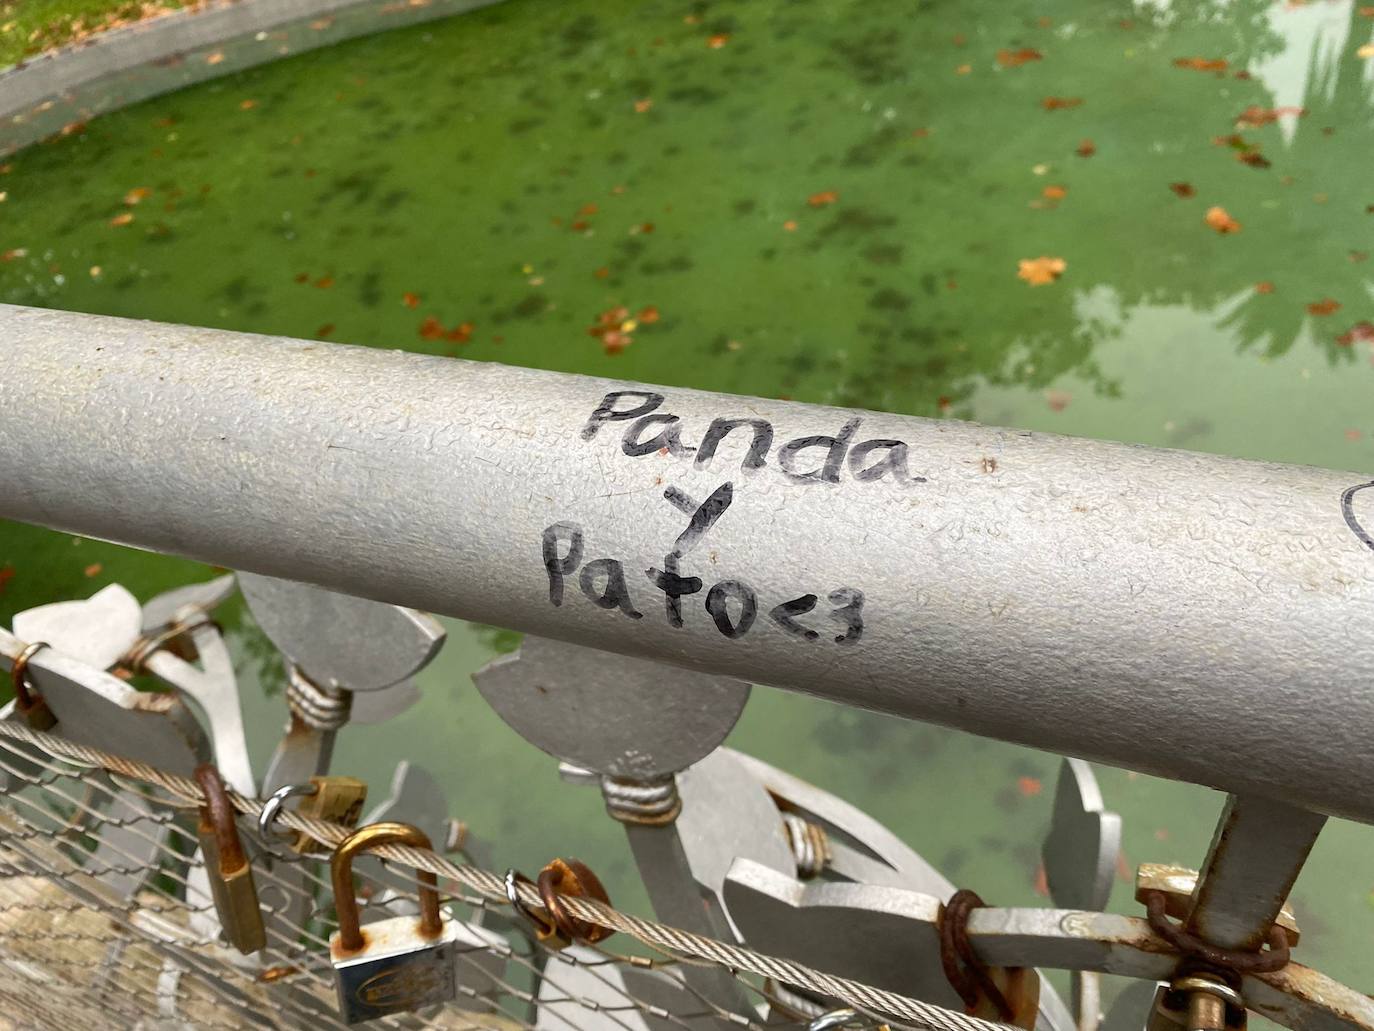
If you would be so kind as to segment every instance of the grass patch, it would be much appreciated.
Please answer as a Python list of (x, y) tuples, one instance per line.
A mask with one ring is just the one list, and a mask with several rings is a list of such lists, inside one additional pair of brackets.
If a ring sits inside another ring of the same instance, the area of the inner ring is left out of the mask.
[(186, 0), (0, 0), (0, 69), (41, 53), (85, 38), (97, 32), (153, 16), (188, 5)]

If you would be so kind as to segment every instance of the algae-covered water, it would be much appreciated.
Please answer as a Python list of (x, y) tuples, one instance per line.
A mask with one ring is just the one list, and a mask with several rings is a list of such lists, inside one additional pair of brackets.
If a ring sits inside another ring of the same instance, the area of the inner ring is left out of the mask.
[[(744, 0), (733, 3), (512, 0), (492, 8), (307, 54), (134, 107), (13, 157), (0, 175), (0, 300), (418, 351), (680, 385), (880, 409), (1367, 471), (1374, 463), (1374, 225), (1373, 10), (1349, 2), (989, 3)], [(731, 742), (861, 803), (964, 885), (999, 903), (1037, 903), (1038, 842), (1049, 816), (1057, 757), (759, 689)], [(510, 638), (454, 622), (445, 654), (423, 679), (424, 702), (387, 726), (346, 730), (334, 765), (383, 789), (398, 758), (424, 763), (449, 786), (454, 810), (495, 846), (497, 863), (535, 869), (553, 854), (579, 854), (599, 867), (619, 903), (643, 908), (626, 851), (595, 793), (559, 783), (551, 760), (522, 743), (486, 710), (466, 677)], [(1337, 821), (1327, 829), (1293, 896), (1305, 935), (1297, 957), (1374, 992), (1366, 945), (1374, 919), (1374, 830)], [(142, 596), (208, 572), (192, 564), (6, 523), (0, 526), (0, 616), (121, 581)], [(1125, 817), (1125, 857), (1113, 908), (1133, 913), (1127, 874), (1139, 860), (1201, 862), (1222, 797), (1204, 789), (1103, 769), (1105, 796)], [(266, 759), (285, 711), (259, 637), (236, 605), (228, 613), (258, 756)]]

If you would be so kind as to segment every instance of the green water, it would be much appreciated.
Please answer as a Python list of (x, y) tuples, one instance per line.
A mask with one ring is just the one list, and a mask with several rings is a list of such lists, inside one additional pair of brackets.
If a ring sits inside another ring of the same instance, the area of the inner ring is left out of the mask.
[[(1366, 471), (1374, 464), (1371, 363), (1374, 227), (1374, 63), (1356, 56), (1374, 26), (1352, 3), (894, 3), (763, 0), (732, 3), (513, 0), (490, 9), (305, 55), (97, 119), (82, 133), (19, 154), (0, 178), (0, 300), (436, 353), (658, 382), (988, 422)], [(887, 822), (957, 881), (1000, 903), (1035, 903), (1038, 842), (1049, 816), (1056, 757), (773, 692), (757, 691), (731, 743), (831, 788)], [(455, 810), (496, 846), (496, 862), (534, 869), (552, 854), (579, 854), (598, 865), (619, 903), (643, 908), (625, 848), (594, 793), (558, 783), (551, 760), (524, 745), (486, 710), (466, 678), (502, 641), (495, 632), (453, 624), (447, 651), (423, 679), (425, 701), (387, 727), (345, 731), (335, 767), (383, 786), (399, 757), (423, 762), (449, 784)], [(1374, 992), (1366, 944), (1374, 919), (1374, 829), (1335, 821), (1326, 831), (1293, 896), (1305, 936), (1297, 957)], [(191, 564), (7, 524), (0, 528), (0, 624), (34, 603), (86, 595), (113, 579), (142, 595), (206, 573)], [(1222, 797), (1206, 790), (1103, 769), (1104, 794), (1125, 817), (1125, 861), (1201, 862)], [(259, 638), (235, 605), (228, 614), (258, 755), (265, 760), (285, 710)], [(1017, 276), (1021, 260), (1062, 258), (1059, 279), (1035, 286)], [(588, 332), (622, 306), (637, 323), (625, 341)], [(1220, 206), (1241, 230), (1219, 234), (1204, 218)], [(1227, 62), (1223, 71), (1176, 66), (1187, 58)], [(1112, 906), (1135, 912), (1124, 878)]]

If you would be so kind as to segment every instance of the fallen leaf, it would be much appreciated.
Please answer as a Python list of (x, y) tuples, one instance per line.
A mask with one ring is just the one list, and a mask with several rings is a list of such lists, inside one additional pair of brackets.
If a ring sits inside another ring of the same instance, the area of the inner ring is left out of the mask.
[(1169, 187), (1175, 194), (1181, 198), (1190, 198), (1194, 196), (1196, 191), (1190, 183), (1182, 181), (1169, 183)]
[(109, 224), (116, 227), (125, 226), (133, 222), (135, 217), (132, 212), (123, 212), (110, 219)]
[(1356, 49), (1356, 56), (1361, 59), (1367, 59), (1374, 58), (1374, 43), (1367, 43)]
[(420, 296), (412, 292), (405, 292), (402, 296), (402, 303), (408, 308), (413, 309), (417, 307), (421, 300)]
[(99, 575), (103, 569), (103, 565), (100, 563), (94, 563), (85, 567), (83, 571), (85, 576), (88, 578), (92, 578)]
[(1048, 405), (1052, 411), (1059, 412), (1063, 411), (1068, 405), (1072, 399), (1072, 395), (1065, 391), (1052, 390), (1046, 392), (1045, 397)]
[(1243, 152), (1236, 155), (1236, 160), (1255, 168), (1265, 169), (1271, 167), (1271, 162), (1266, 158), (1262, 154), (1258, 149)]
[(605, 279), (609, 277), (612, 271), (607, 266), (603, 266), (596, 269), (594, 273), (594, 276), (599, 279)]
[(1363, 342), (1374, 343), (1374, 323), (1362, 321), (1353, 325), (1350, 330), (1336, 338), (1338, 344), (1342, 346), (1352, 346), (1357, 342)]
[(330, 288), (334, 285), (335, 279), (330, 275), (325, 275), (316, 280), (313, 285), (317, 288), (324, 289)]
[(123, 198), (124, 205), (133, 206), (138, 204), (149, 195), (151, 191), (145, 187), (138, 187), (128, 191)]
[(786, 231), (790, 232), (795, 231), (798, 227), (798, 223), (794, 220), (789, 219), (782, 224), (782, 228)]
[(1343, 306), (1339, 302), (1332, 298), (1327, 297), (1319, 301), (1310, 303), (1306, 307), (1307, 312), (1312, 316), (1321, 317), (1333, 314)]
[(636, 113), (646, 113), (653, 107), (653, 100), (650, 98), (642, 98), (634, 102), (633, 106)]
[(293, 278), (297, 284), (303, 284), (308, 282), (310, 278), (309, 274), (305, 272), (297, 273)]
[(1095, 155), (1097, 149), (1094, 143), (1091, 139), (1084, 139), (1076, 149), (1076, 153), (1081, 157), (1090, 157)]
[(327, 323), (316, 329), (315, 336), (321, 338), (327, 337), (333, 333), (335, 326), (333, 323)]
[(1033, 881), (1033, 889), (1040, 897), (1049, 897), (1050, 892), (1047, 877), (1046, 869), (1043, 861), (1040, 861), (1037, 865)]
[(1059, 200), (1064, 198), (1067, 193), (1067, 188), (1059, 185), (1047, 185), (1042, 191), (1043, 197), (1049, 200)]
[(249, 110), (255, 108), (258, 102), (252, 99), (246, 99), (240, 102), (239, 107), (242, 110)]
[(6, 263), (27, 256), (27, 248), (20, 247), (7, 250), (0, 254), (0, 262)]
[(14, 576), (16, 571), (13, 566), (8, 564), (0, 568), (0, 594), (3, 594), (8, 583)]
[(444, 339), (451, 342), (465, 343), (470, 340), (474, 327), (473, 323), (469, 322), (464, 322), (450, 330), (444, 335)]
[(599, 212), (599, 206), (594, 202), (588, 202), (579, 209), (578, 214), (585, 216), (594, 215)]
[(930, 136), (930, 129), (925, 127), (922, 127), (912, 130), (911, 135), (914, 138), (926, 138)]
[(997, 52), (996, 59), (998, 64), (1003, 67), (1018, 67), (1032, 61), (1042, 60), (1043, 56), (1039, 51), (1031, 48), (1022, 48), (1017, 50), (1001, 49)]
[(1067, 265), (1065, 260), (1059, 257), (1042, 256), (1032, 259), (1019, 259), (1017, 275), (1032, 286), (1047, 285), (1055, 282), (1066, 269)]
[(442, 337), (444, 333), (444, 329), (441, 323), (433, 316), (427, 316), (421, 324), (418, 332), (423, 339), (432, 340), (438, 339)]
[(839, 194), (836, 190), (825, 190), (809, 196), (807, 201), (810, 206), (814, 208), (818, 208), (838, 202)]
[(210, 65), (216, 65), (220, 63), (224, 60), (225, 56), (222, 51), (216, 51), (206, 56), (206, 63)]
[(1369, 257), (1369, 253), (1364, 251), (1359, 251), (1353, 250), (1348, 253), (1349, 260), (1353, 263), (1360, 263), (1366, 261)]
[(1271, 281), (1261, 281), (1255, 285), (1255, 292), (1259, 294), (1273, 294), (1275, 287)]
[(712, 49), (719, 49), (724, 47), (728, 42), (730, 38), (730, 33), (716, 33), (707, 38), (707, 46)]
[(1248, 107), (1237, 117), (1236, 124), (1241, 126), (1258, 128), (1276, 121), (1281, 117), (1288, 116), (1301, 116), (1307, 113), (1306, 109), (1301, 107), (1293, 107), (1265, 108), (1255, 105)]
[(1225, 209), (1219, 206), (1210, 207), (1204, 217), (1205, 223), (1220, 234), (1229, 234), (1239, 232), (1242, 227), (1240, 223), (1231, 217)]
[(659, 310), (656, 306), (647, 306), (640, 311), (637, 317), (639, 322), (643, 324), (649, 324), (656, 323), (661, 318)]
[(960, 75), (966, 75), (972, 72), (972, 65), (965, 63), (956, 67), (955, 72)]
[(1046, 110), (1050, 111), (1075, 108), (1083, 103), (1082, 98), (1076, 97), (1066, 97), (1050, 96), (1043, 99), (1041, 103)]
[(609, 330), (603, 334), (601, 338), (604, 350), (609, 355), (618, 354), (634, 342), (630, 334), (615, 330)]
[(1362, 435), (1360, 430), (1354, 428), (1345, 430), (1345, 438), (1351, 442), (1358, 442), (1361, 438)]
[(1022, 776), (1018, 778), (1017, 786), (1020, 793), (1023, 797), (1033, 797), (1040, 794), (1042, 790), (1042, 784), (1039, 779), (1029, 776)]
[(1228, 62), (1221, 58), (1210, 59), (1199, 57), (1176, 58), (1172, 63), (1176, 67), (1200, 71), (1221, 72), (1227, 70)]

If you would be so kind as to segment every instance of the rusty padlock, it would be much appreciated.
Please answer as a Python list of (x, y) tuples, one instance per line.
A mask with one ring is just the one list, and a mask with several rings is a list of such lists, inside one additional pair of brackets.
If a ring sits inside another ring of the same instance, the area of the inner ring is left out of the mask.
[(338, 845), (331, 860), (331, 877), (339, 930), (330, 937), (330, 956), (335, 972), (340, 1012), (345, 1023), (352, 1024), (393, 1013), (409, 1011), (454, 999), (457, 994), (456, 967), (460, 926), (442, 914), (435, 874), (419, 872), (421, 915), (398, 916), (361, 926), (352, 870), (354, 856), (386, 843), (430, 849), (430, 839), (418, 828), (402, 823), (383, 822), (362, 827)]
[(266, 945), (264, 924), (249, 860), (244, 850), (237, 828), (234, 809), (228, 798), (222, 777), (212, 764), (202, 764), (193, 775), (207, 798), (200, 810), (198, 832), (214, 905), (226, 940), (241, 953), (250, 954), (261, 950)]
[(56, 717), (41, 696), (33, 692), (28, 682), (27, 669), (30, 660), (39, 650), (49, 646), (44, 642), (34, 642), (29, 644), (15, 657), (11, 670), (11, 680), (16, 702), (16, 709), (31, 729), (42, 732), (52, 729), (57, 723)]
[[(315, 790), (303, 796), (296, 809), (297, 815), (341, 824), (348, 827), (356, 826), (367, 797), (367, 784), (356, 777), (332, 776), (312, 776), (309, 782)], [(319, 843), (303, 832), (298, 832), (290, 846), (294, 852), (304, 854), (320, 850)]]
[(1243, 999), (1238, 992), (1219, 977), (1203, 970), (1176, 977), (1171, 983), (1158, 986), (1146, 1025), (1147, 1031), (1245, 1031), (1247, 1024), (1247, 1010)]

